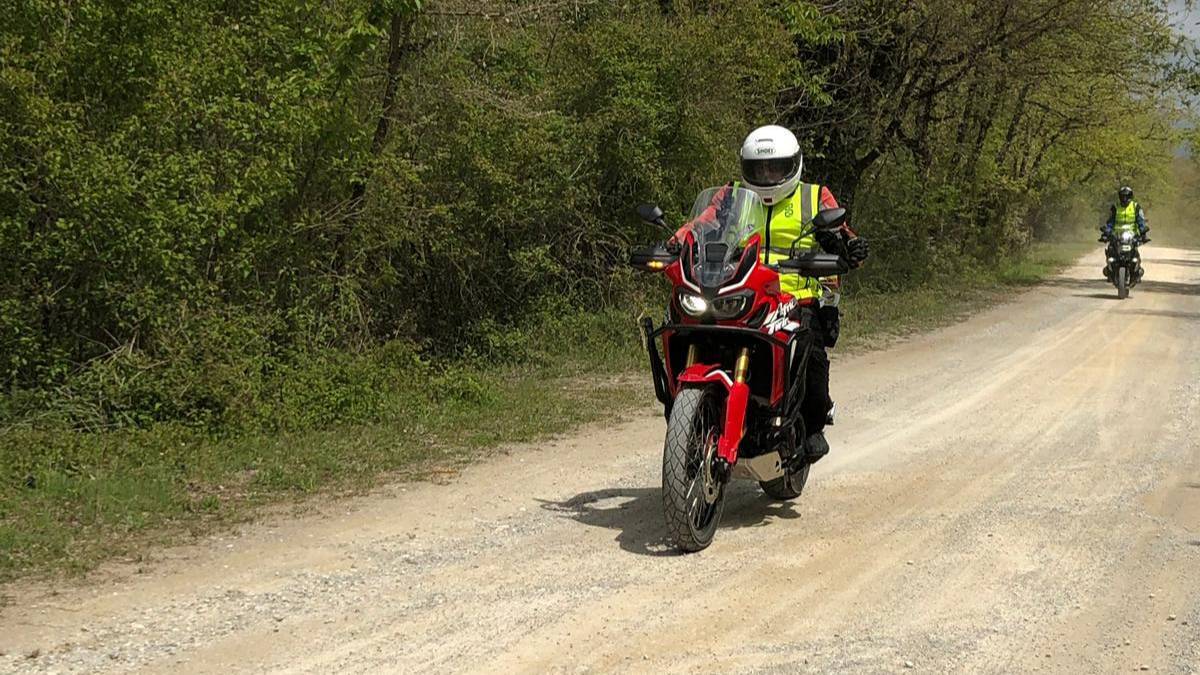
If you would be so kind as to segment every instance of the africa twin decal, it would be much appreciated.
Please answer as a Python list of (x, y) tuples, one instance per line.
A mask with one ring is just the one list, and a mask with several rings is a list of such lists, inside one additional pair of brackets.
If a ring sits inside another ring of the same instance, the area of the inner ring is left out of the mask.
[(785, 330), (792, 331), (799, 328), (800, 324), (794, 321), (789, 318), (790, 313), (796, 308), (797, 304), (796, 300), (792, 299), (785, 303), (781, 304), (764, 318), (763, 325), (763, 330), (771, 334)]

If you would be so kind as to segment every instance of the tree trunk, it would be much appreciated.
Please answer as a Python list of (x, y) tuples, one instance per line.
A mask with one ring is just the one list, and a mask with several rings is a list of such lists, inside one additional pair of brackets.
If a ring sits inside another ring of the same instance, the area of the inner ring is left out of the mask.
[(1004, 141), (996, 157), (996, 167), (1002, 166), (1011, 151), (1016, 135), (1025, 113), (1027, 97), (1033, 87), (1032, 82), (1027, 82), (1022, 88), (1015, 104), (1015, 108), (1007, 129)]
[[(370, 155), (373, 160), (381, 154), (386, 144), (396, 103), (396, 94), (401, 64), (408, 45), (407, 38), (411, 25), (411, 15), (407, 13), (395, 13), (391, 18), (389, 32), (388, 60), (386, 81), (381, 103), (381, 107), (370, 149)], [(359, 203), (365, 195), (370, 176), (371, 169), (369, 166), (363, 176), (353, 184), (351, 197), (354, 204)]]

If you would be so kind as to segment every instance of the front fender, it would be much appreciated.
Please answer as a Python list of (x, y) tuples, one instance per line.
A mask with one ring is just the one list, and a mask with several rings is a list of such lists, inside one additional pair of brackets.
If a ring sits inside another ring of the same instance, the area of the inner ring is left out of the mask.
[(745, 382), (735, 382), (726, 371), (719, 366), (704, 364), (696, 364), (685, 369), (680, 375), (677, 380), (681, 388), (687, 385), (701, 385), (718, 383), (725, 387), (727, 392), (724, 423), (718, 443), (718, 455), (731, 466), (736, 464), (738, 457), (738, 450), (745, 433), (746, 415), (750, 394), (750, 387)]
[(678, 377), (677, 381), (681, 386), (687, 384), (700, 384), (719, 383), (728, 390), (732, 389), (734, 382), (730, 375), (718, 365), (696, 364), (686, 368)]

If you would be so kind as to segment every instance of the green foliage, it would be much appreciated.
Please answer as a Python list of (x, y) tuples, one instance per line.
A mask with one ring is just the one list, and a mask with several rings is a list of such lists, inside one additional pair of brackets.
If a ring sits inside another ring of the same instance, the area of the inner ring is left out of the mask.
[(1078, 214), (1090, 211), (1091, 226), (1102, 220), (1119, 184), (1135, 184), (1148, 207), (1171, 192), (1169, 164), (1180, 139), (1179, 122), (1186, 114), (1177, 97), (1177, 77), (1170, 63), (1178, 45), (1164, 9), (1155, 3), (1036, 0), (1008, 3), (925, 0), (907, 3), (864, 0), (834, 10), (846, 38), (835, 50), (820, 41), (797, 39), (799, 56), (828, 74), (829, 105), (785, 107), (789, 124), (808, 132), (807, 145), (816, 149), (813, 169), (853, 206), (857, 229), (882, 244), (872, 264), (855, 283), (888, 290), (969, 270), (983, 271), (1025, 251), (1035, 239), (1078, 233)]
[[(323, 248), (296, 226), (301, 195), (345, 169), (338, 165), (353, 158), (354, 131), (338, 92), (346, 86), (346, 62), (361, 62), (366, 44), (353, 45), (352, 20), (291, 2), (257, 5), (241, 14), (227, 12), (224, 3), (94, 2), (73, 5), (50, 3), (6, 25), (1, 37), (0, 90), (5, 101), (4, 180), (0, 185), (0, 243), (5, 263), (0, 289), (20, 306), (5, 306), (3, 377), (13, 384), (60, 382), (71, 367), (122, 349), (157, 355), (163, 335), (173, 327), (181, 303), (218, 313), (221, 305), (247, 306), (248, 313), (280, 297), (283, 287), (261, 281), (295, 278)], [(315, 164), (309, 156), (320, 145), (321, 155)], [(312, 25), (315, 13), (328, 25)], [(51, 34), (50, 26), (70, 26)]]
[(146, 428), (123, 427), (99, 433), (75, 433), (51, 420), (0, 428), (0, 580), (49, 566), (82, 569), (103, 558), (134, 548), (150, 531), (168, 535), (214, 523), (237, 521), (259, 502), (330, 487), (359, 487), (395, 470), (419, 475), (429, 463), (451, 466), (496, 443), (528, 440), (644, 402), (647, 390), (595, 374), (624, 373), (643, 360), (626, 311), (586, 315), (544, 316), (521, 331), (525, 357), (510, 366), (484, 360), (434, 367), (404, 343), (393, 342), (359, 355), (332, 349), (285, 366), (273, 377), (260, 376), (247, 383), (242, 406), (226, 410), (219, 435), (178, 421), (158, 422)]
[(436, 18), (414, 2), (338, 3), (268, 2), (230, 8), (225, 3), (91, 0), (82, 4), (30, 3), (0, 30), (0, 257), (0, 379), (12, 397), (0, 409), (11, 420), (34, 412), (87, 430), (175, 421), (213, 429), (250, 424), (277, 379), (297, 363), (325, 363), (331, 350), (361, 351), (395, 341), (438, 355), (516, 359), (526, 350), (510, 332), (550, 302), (587, 309), (615, 303), (630, 290), (611, 273), (630, 241), (652, 235), (629, 216), (631, 204), (651, 198), (682, 206), (699, 185), (724, 181), (731, 171), (730, 152), (749, 120), (763, 115), (789, 75), (786, 29), (753, 4), (665, 15), (654, 2), (528, 16), (500, 2), (479, 18)]
[(587, 316), (617, 308), (653, 308), (662, 299), (620, 264), (629, 245), (664, 235), (631, 216), (635, 203), (657, 200), (676, 219), (697, 190), (735, 176), (737, 143), (753, 125), (781, 121), (793, 126), (808, 150), (808, 178), (825, 183), (853, 207), (856, 227), (875, 241), (873, 263), (853, 282), (859, 289), (887, 291), (994, 267), (1020, 254), (1034, 238), (1055, 236), (1064, 212), (1100, 211), (1117, 182), (1135, 181), (1149, 209), (1174, 180), (1165, 168), (1182, 113), (1165, 88), (1189, 80), (1167, 65), (1175, 45), (1161, 8), (1151, 2), (1026, 0), (1015, 3), (865, 0), (827, 5), (799, 0), (539, 3), (497, 0), (467, 5), (450, 0), (183, 2), (176, 0), (21, 2), (0, 27), (0, 382), (0, 425), (97, 431), (174, 424), (213, 435), (326, 428), (398, 419), (396, 373), (422, 381), (448, 400), (488, 401), (492, 391), (454, 373), (465, 367), (538, 363), (543, 334), (573, 352), (613, 343), (613, 325), (586, 325), (606, 339), (584, 335)]

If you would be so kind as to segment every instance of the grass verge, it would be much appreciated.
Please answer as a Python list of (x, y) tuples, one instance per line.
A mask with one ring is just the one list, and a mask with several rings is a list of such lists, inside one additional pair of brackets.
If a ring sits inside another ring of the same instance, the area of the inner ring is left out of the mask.
[[(87, 433), (19, 426), (0, 431), (0, 583), (23, 576), (85, 572), (107, 558), (137, 556), (149, 546), (180, 541), (252, 517), (260, 506), (314, 493), (362, 490), (387, 479), (422, 477), (478, 459), (500, 444), (535, 440), (651, 403), (650, 389), (640, 379), (643, 360), (630, 311), (570, 319), (535, 339), (523, 364), (497, 369), (465, 365), (407, 382), (399, 371), (380, 404), (385, 411), (376, 421), (324, 430), (217, 436), (165, 423), (148, 429)], [(945, 324), (1011, 294), (1013, 288), (1033, 284), (1069, 264), (1095, 246), (1086, 244), (1039, 244), (1026, 258), (997, 268), (889, 294), (859, 294), (846, 300), (843, 349), (866, 350), (884, 340)]]

